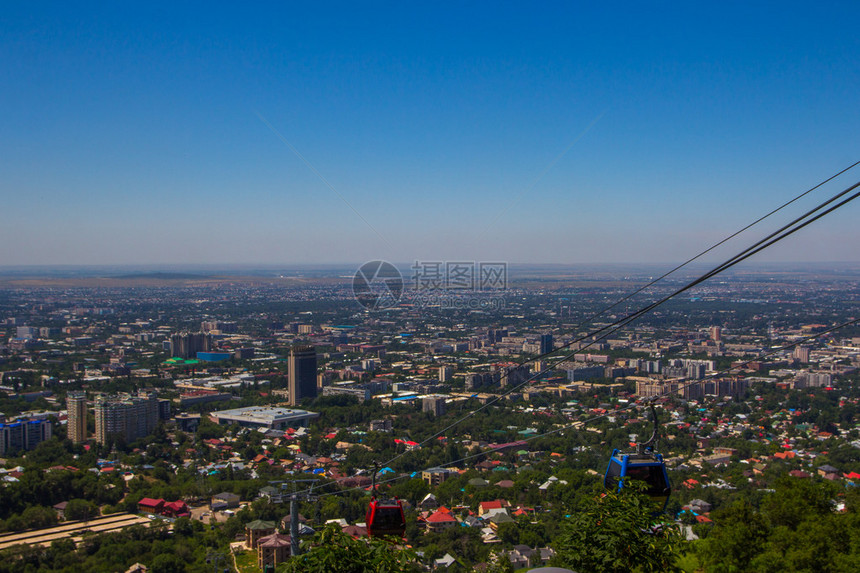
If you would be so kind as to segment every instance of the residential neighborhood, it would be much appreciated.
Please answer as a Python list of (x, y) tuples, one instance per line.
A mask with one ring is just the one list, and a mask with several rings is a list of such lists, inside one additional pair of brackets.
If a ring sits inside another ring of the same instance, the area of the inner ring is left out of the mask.
[[(503, 311), (478, 314), (402, 306), (383, 315), (343, 309), (343, 289), (322, 276), (314, 286), (282, 291), (282, 287), (224, 284), (146, 287), (132, 297), (129, 289), (7, 289), (2, 300), (3, 324), (0, 463), (0, 548), (27, 560), (20, 547), (40, 547), (69, 524), (109, 520), (104, 531), (137, 531), (149, 540), (173, 531), (207, 532), (225, 561), (245, 572), (283, 564), (329, 526), (356, 540), (368, 540), (367, 507), (372, 496), (398, 500), (406, 519), (403, 541), (424, 569), (449, 571), (512, 566), (514, 570), (551, 565), (567, 520), (604, 489), (607, 460), (614, 449), (632, 451), (656, 431), (655, 448), (665, 462), (672, 490), (665, 514), (691, 543), (715, 525), (715, 512), (751, 495), (764, 495), (783, 479), (830, 482), (839, 491), (849, 491), (860, 479), (860, 432), (858, 426), (860, 331), (830, 331), (857, 282), (835, 283), (826, 296), (804, 297), (797, 282), (743, 284), (743, 301), (734, 282), (709, 288), (605, 339), (579, 341), (574, 325), (623, 286), (585, 291), (561, 281), (553, 290), (511, 285)], [(199, 299), (231, 301), (230, 312), (200, 311)], [(75, 548), (84, 548), (98, 537), (72, 537)], [(656, 422), (643, 401), (657, 397)], [(781, 310), (788, 305), (798, 311), (789, 317)], [(37, 529), (42, 538), (18, 533)]]

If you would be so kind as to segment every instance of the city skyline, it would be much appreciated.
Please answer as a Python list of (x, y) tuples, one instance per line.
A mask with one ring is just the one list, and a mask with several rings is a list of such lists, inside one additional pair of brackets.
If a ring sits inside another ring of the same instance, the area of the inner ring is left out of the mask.
[[(81, 8), (62, 5), (12, 6), (4, 17), (0, 118), (4, 125), (0, 170), (4, 208), (0, 214), (0, 265), (360, 264), (366, 261), (461, 260), (574, 264), (681, 261), (691, 256), (859, 159), (856, 94), (860, 81), (854, 63), (860, 44), (852, 29), (860, 8), (848, 3), (817, 11), (792, 3), (779, 8), (732, 3), (715, 12), (699, 6), (633, 6), (623, 9), (553, 3), (536, 10), (507, 5), (418, 7), (384, 3), (362, 11), (346, 4), (323, 7), (275, 6), (241, 13), (219, 4), (200, 10), (171, 6)], [(849, 205), (770, 250), (755, 261), (858, 261), (855, 205)], [(858, 179), (853, 170), (713, 255), (720, 259)]]

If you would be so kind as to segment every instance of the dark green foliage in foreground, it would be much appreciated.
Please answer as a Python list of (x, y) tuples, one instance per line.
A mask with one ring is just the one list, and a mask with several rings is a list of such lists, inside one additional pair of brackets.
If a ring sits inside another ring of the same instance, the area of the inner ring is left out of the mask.
[(571, 517), (561, 533), (551, 544), (557, 553), (552, 564), (580, 571), (626, 572), (634, 571), (651, 572), (673, 571), (683, 543), (679, 530), (673, 525), (667, 525), (655, 532), (652, 526), (655, 520), (652, 516), (653, 506), (651, 499), (633, 487), (625, 487), (620, 493), (612, 492), (593, 498)]
[(391, 543), (374, 538), (369, 540), (355, 539), (344, 533), (336, 525), (330, 525), (318, 533), (304, 554), (278, 567), (277, 573), (389, 573), (419, 571), (415, 554), (410, 551), (399, 549)]

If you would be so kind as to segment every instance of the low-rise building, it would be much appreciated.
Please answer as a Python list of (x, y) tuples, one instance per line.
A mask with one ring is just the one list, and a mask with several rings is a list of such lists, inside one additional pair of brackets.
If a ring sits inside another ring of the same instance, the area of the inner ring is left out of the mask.
[(459, 523), (456, 518), (452, 516), (449, 512), (439, 510), (428, 516), (425, 521), (428, 532), (440, 532), (450, 528), (454, 527)]
[(450, 477), (452, 470), (437, 467), (425, 470), (422, 471), (422, 478), (429, 486), (436, 486), (440, 484)]
[(272, 534), (259, 539), (257, 547), (258, 553), (258, 568), (265, 570), (267, 567), (276, 568), (278, 564), (285, 562), (291, 557), (291, 536), (277, 533)]
[(292, 427), (306, 427), (311, 419), (319, 417), (318, 413), (303, 410), (277, 407), (251, 406), (229, 410), (217, 411), (210, 413), (210, 419), (216, 423), (223, 425), (237, 424), (242, 427), (255, 428), (266, 428), (280, 430)]
[(246, 534), (246, 547), (253, 550), (257, 548), (261, 539), (275, 533), (276, 529), (275, 523), (270, 521), (255, 520), (246, 524), (245, 528)]
[(213, 510), (219, 510), (235, 508), (239, 506), (240, 496), (229, 492), (223, 492), (213, 496), (210, 502), (210, 508)]

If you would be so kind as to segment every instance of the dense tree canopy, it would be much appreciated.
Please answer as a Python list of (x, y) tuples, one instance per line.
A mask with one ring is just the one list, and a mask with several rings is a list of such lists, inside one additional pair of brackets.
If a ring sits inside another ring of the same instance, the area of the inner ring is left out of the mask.
[(304, 554), (278, 567), (278, 573), (391, 573), (419, 571), (417, 559), (413, 552), (401, 549), (388, 542), (374, 538), (369, 540), (355, 539), (344, 533), (336, 526), (330, 525), (317, 534)]
[(670, 524), (656, 525), (652, 516), (653, 504), (650, 498), (642, 493), (642, 488), (631, 487), (632, 483), (619, 492), (607, 492), (591, 499), (584, 504), (582, 510), (574, 513), (552, 544), (557, 553), (553, 561), (557, 565), (581, 571), (628, 572), (633, 571), (652, 572), (676, 571), (676, 562), (681, 549), (682, 539), (676, 526)]

